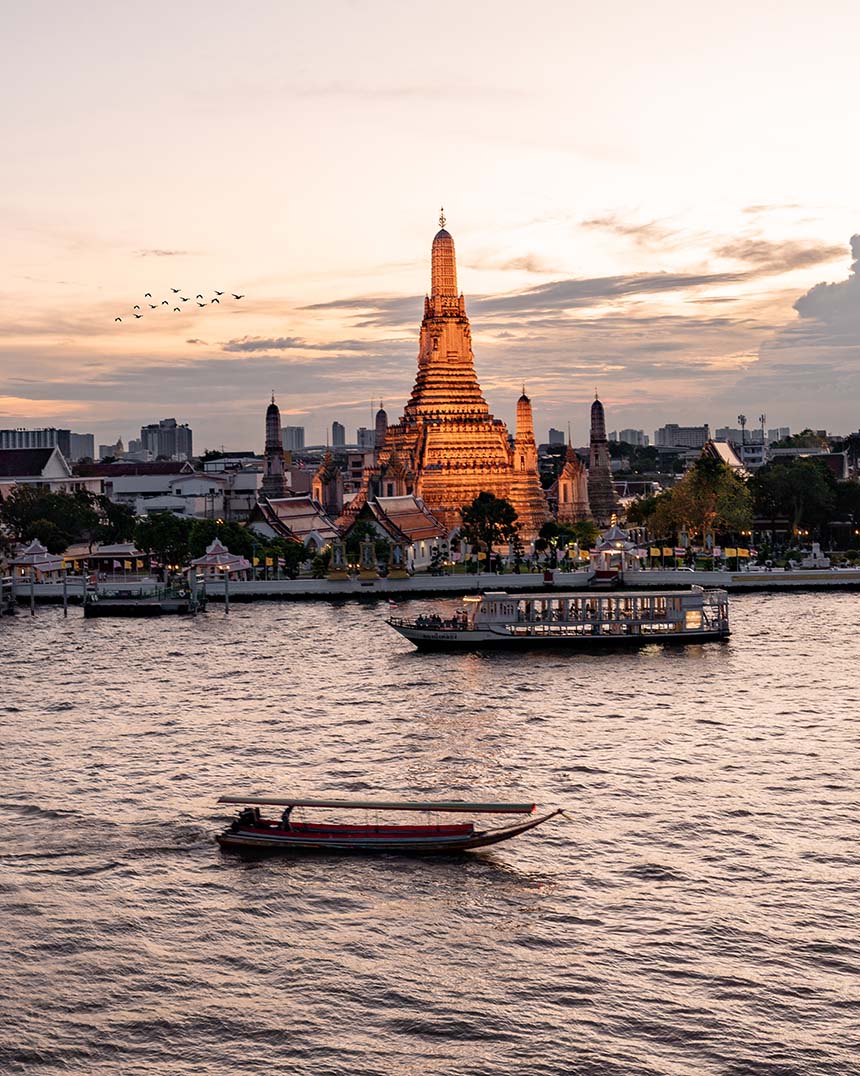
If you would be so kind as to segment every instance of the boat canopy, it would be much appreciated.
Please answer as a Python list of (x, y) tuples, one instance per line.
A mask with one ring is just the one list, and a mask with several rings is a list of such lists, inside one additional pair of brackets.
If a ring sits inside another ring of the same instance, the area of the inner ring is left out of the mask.
[(245, 805), (304, 807), (315, 808), (356, 809), (407, 811), (501, 814), (531, 814), (535, 809), (535, 803), (481, 803), (458, 801), (436, 801), (426, 802), (370, 800), (306, 799), (298, 797), (283, 797), (225, 796), (220, 797), (218, 802)]

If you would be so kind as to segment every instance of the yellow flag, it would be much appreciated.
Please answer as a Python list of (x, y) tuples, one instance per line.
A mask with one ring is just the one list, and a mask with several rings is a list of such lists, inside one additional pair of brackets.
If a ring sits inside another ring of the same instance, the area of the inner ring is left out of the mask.
[(649, 547), (649, 555), (652, 557), (660, 557), (661, 553), (660, 548), (654, 547)]
[(128, 570), (132, 569), (133, 566), (131, 561), (125, 559), (124, 563), (124, 567), (127, 571)]
[(265, 559), (265, 565), (268, 566), (272, 566), (273, 564), (273, 558), (267, 556)]
[(137, 559), (136, 564), (137, 568), (139, 569), (143, 569), (144, 567), (144, 561), (140, 559)]
[(253, 557), (253, 565), (255, 566), (259, 566), (260, 562), (260, 558), (256, 557)]
[(749, 558), (750, 554), (749, 549), (738, 548), (737, 555), (742, 558)]
[(724, 554), (726, 558), (734, 557), (738, 556), (738, 550), (735, 548), (730, 548), (728, 547), (724, 549)]
[(674, 556), (674, 548), (664, 547), (663, 550), (663, 555), (671, 557)]

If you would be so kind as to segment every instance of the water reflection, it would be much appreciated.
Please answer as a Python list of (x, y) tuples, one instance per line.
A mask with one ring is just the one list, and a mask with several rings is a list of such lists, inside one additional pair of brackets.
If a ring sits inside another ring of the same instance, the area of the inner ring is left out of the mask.
[[(85, 621), (47, 610), (3, 623), (4, 683), (0, 714), (5, 761), (0, 814), (5, 822), (0, 905), (9, 964), (5, 996), (16, 999), (16, 1042), (0, 1045), (3, 1071), (145, 1071), (148, 1076), (192, 1076), (210, 1070), (244, 1073), (493, 1073), (551, 1073), (786, 1072), (783, 1042), (792, 1043), (791, 1065), (805, 1076), (853, 1071), (848, 990), (860, 967), (852, 905), (858, 861), (855, 763), (859, 707), (856, 595), (749, 595), (733, 600), (733, 636), (727, 644), (600, 655), (420, 655), (384, 625), (387, 605), (252, 605), (186, 622)], [(441, 860), (315, 856), (252, 860), (222, 854), (211, 839), (226, 821), (216, 797), (234, 789), (529, 799), (566, 806), (573, 817), (481, 854)]]

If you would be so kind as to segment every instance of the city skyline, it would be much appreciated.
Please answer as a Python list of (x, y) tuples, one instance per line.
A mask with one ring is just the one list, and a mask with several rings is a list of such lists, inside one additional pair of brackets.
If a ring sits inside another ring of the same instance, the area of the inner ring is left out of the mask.
[[(541, 430), (574, 421), (573, 441), (587, 440), (587, 410), (597, 387), (615, 426), (655, 429), (667, 422), (731, 423), (739, 410), (771, 413), (780, 425), (854, 430), (860, 350), (860, 226), (853, 189), (859, 154), (832, 105), (852, 92), (851, 8), (828, 3), (826, 20), (790, 4), (779, 21), (731, 2), (707, 27), (672, 4), (645, 13), (629, 3), (611, 14), (553, 4), (525, 28), (506, 7), (438, 8), (444, 48), (394, 5), (332, 6), (342, 34), (333, 41), (322, 13), (291, 19), (292, 5), (263, 4), (240, 25), (226, 6), (191, 4), (188, 24), (172, 27), (170, 41), (128, 35), (99, 3), (79, 13), (51, 4), (55, 34), (40, 34), (44, 12), (15, 11), (8, 19), (9, 59), (0, 81), (18, 104), (0, 119), (8, 160), (2, 214), (6, 243), (0, 348), (0, 427), (51, 426), (91, 431), (104, 443), (162, 414), (177, 414), (193, 428), (199, 448), (257, 446), (260, 405), (274, 387), (285, 423), (306, 426), (309, 442), (322, 443), (334, 419), (353, 429), (367, 424), (369, 398), (384, 397), (392, 421), (398, 419), (411, 387), (426, 279), (426, 252), (441, 201), (460, 252), (460, 281), (472, 318), (476, 367), (492, 411), (511, 425), (523, 378)], [(113, 322), (145, 298), (182, 285), (185, 296), (222, 290), (246, 295), (231, 306), (145, 312), (140, 321)], [(415, 169), (405, 163), (426, 154), (429, 130), (434, 148), (458, 167)], [(36, 52), (50, 79), (32, 83)], [(360, 159), (346, 184), (339, 166)], [(627, 31), (612, 36), (620, 13)], [(612, 56), (612, 86), (602, 66)]]

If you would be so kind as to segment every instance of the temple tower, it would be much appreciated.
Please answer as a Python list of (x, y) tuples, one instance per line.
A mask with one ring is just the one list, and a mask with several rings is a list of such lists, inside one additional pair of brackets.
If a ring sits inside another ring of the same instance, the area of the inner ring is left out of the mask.
[(388, 423), (388, 419), (387, 414), (382, 405), (382, 401), (380, 401), (380, 407), (375, 416), (375, 448), (377, 452), (384, 446)]
[(604, 527), (610, 525), (613, 515), (618, 515), (619, 503), (613, 486), (609, 449), (607, 441), (604, 408), (596, 394), (591, 409), (591, 427), (588, 481), (588, 495), (591, 511), (598, 525)]
[(575, 523), (591, 519), (588, 491), (588, 472), (568, 441), (565, 463), (558, 477), (558, 501), (557, 520), (561, 523)]
[(511, 479), (509, 498), (516, 508), (521, 532), (528, 535), (537, 535), (541, 527), (550, 517), (544, 492), (539, 479), (537, 446), (534, 435), (531, 401), (524, 391), (517, 402), (517, 420), (513, 451), (513, 474)]
[(514, 470), (522, 472), (537, 472), (538, 461), (536, 444), (534, 435), (533, 420), (531, 402), (523, 387), (523, 392), (517, 403), (517, 418), (514, 451)]
[(280, 413), (275, 401), (274, 392), (266, 412), (265, 435), (265, 451), (264, 476), (260, 493), (267, 498), (283, 498), (285, 494), (284, 454), (282, 438)]
[(471, 330), (463, 296), (458, 293), (455, 247), (442, 215), (431, 249), (431, 289), (424, 301), (424, 312), (419, 335), (418, 366), (414, 387), (399, 423), (388, 426), (379, 458), (380, 488), (386, 489), (386, 474), (390, 464), (399, 481), (402, 473), (414, 477), (414, 490), (434, 515), (451, 528), (460, 524), (460, 510), (484, 490), (510, 500), (517, 512), (521, 535), (526, 542), (533, 539), (549, 514), (537, 472), (536, 452), (528, 397), (518, 405), (518, 438), (523, 459), (516, 463), (505, 424), (491, 415), (478, 383), (471, 343)]

